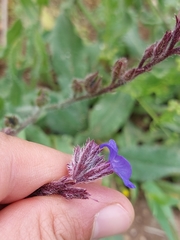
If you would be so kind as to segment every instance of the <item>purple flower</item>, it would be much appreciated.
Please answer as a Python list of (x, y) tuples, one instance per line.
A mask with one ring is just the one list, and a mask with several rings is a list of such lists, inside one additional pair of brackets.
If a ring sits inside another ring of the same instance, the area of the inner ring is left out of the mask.
[[(86, 144), (82, 147), (75, 147), (71, 162), (67, 165), (68, 175), (63, 177), (58, 180), (46, 184), (38, 189), (33, 193), (29, 196), (35, 196), (40, 195), (40, 196), (56, 194), (63, 196), (67, 199), (77, 198), (82, 199), (88, 199), (90, 196), (86, 189), (77, 186), (77, 184), (86, 183), (94, 181), (99, 178), (101, 178), (114, 172), (120, 176), (123, 180), (125, 185), (130, 188), (136, 187), (129, 181), (131, 174), (131, 167), (129, 163), (126, 159), (121, 156), (117, 154), (118, 150), (117, 146), (114, 140), (111, 140), (107, 143), (101, 144), (100, 146), (92, 140), (87, 140)], [(106, 161), (101, 153), (102, 153), (102, 147), (108, 147), (110, 151), (109, 161)]]
[(104, 143), (100, 145), (100, 149), (101, 148), (107, 147), (110, 151), (109, 158), (108, 162), (109, 161), (113, 170), (123, 181), (126, 186), (130, 188), (135, 188), (135, 185), (128, 179), (131, 177), (132, 171), (130, 163), (123, 157), (119, 155), (118, 154), (118, 149), (115, 141), (111, 139), (109, 142)]

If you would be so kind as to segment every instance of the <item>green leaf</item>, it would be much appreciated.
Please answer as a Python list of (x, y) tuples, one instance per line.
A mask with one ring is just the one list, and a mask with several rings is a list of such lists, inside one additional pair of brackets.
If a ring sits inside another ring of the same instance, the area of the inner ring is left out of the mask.
[(26, 129), (22, 130), (22, 131), (18, 133), (17, 137), (22, 139), (26, 140)]
[(172, 175), (176, 174), (180, 174), (180, 149), (178, 148), (173, 147), (169, 148), (165, 146), (151, 146), (145, 145), (147, 146), (134, 146), (120, 149), (122, 150), (119, 152), (131, 162), (133, 171), (133, 176), (131, 177), (135, 180), (140, 181), (152, 180), (159, 179), (163, 177)]
[(52, 58), (54, 66), (56, 73), (60, 76), (58, 80), (61, 86), (66, 92), (69, 91), (67, 87), (70, 83), (73, 77), (77, 77), (80, 78), (84, 77), (87, 73), (87, 64), (86, 59), (87, 57), (84, 50), (84, 46), (81, 39), (79, 37), (75, 31), (73, 26), (68, 16), (63, 13), (58, 17), (55, 28), (53, 30), (50, 44), (52, 51)]
[(2, 117), (4, 113), (4, 109), (5, 105), (4, 107), (5, 104), (3, 98), (0, 97), (0, 117)]
[[(123, 128), (122, 132), (116, 136), (116, 140), (122, 148), (125, 147), (131, 147), (132, 145), (147, 144), (147, 145), (154, 144), (154, 142), (160, 141), (158, 140), (161, 139), (166, 139), (166, 135), (159, 130), (159, 128), (153, 129), (153, 131), (144, 131), (140, 128), (139, 128), (129, 120)], [(141, 124), (143, 125), (143, 119)]]
[(31, 23), (36, 21), (38, 18), (38, 14), (39, 14), (37, 10), (37, 4), (34, 4), (34, 1), (30, 0), (26, 1), (27, 0), (20, 0), (22, 13), (25, 15), (22, 17), (26, 18), (25, 17), (29, 18), (30, 21), (31, 19)]
[(41, 6), (45, 6), (49, 4), (49, 0), (36, 0), (38, 5)]
[(51, 142), (49, 136), (44, 133), (40, 127), (34, 125), (30, 125), (32, 126), (29, 126), (25, 129), (26, 139), (30, 141), (34, 142), (48, 146), (51, 146)]
[(131, 28), (129, 30), (123, 37), (124, 45), (125, 43), (129, 51), (131, 56), (135, 56), (136, 57), (141, 56), (143, 51), (146, 47), (146, 46), (143, 40), (139, 37), (138, 30), (137, 26), (131, 26)]
[(177, 207), (180, 207), (180, 200), (179, 202), (180, 196), (180, 185), (175, 183), (165, 181), (161, 180), (157, 182), (157, 186), (163, 190), (167, 195), (172, 197), (172, 198), (177, 200), (178, 201), (177, 203)]
[(144, 140), (145, 133), (142, 131), (129, 121), (128, 121), (124, 127), (121, 133), (117, 135), (116, 139), (121, 147), (125, 147), (129, 146), (136, 145)]
[(12, 106), (17, 106), (21, 104), (22, 102), (21, 103), (22, 95), (22, 84), (16, 80), (14, 78), (14, 81), (13, 81), (9, 97), (9, 101), (11, 102)]
[(180, 123), (180, 105), (178, 101), (174, 99), (175, 100), (170, 100), (168, 103), (168, 107), (165, 108), (164, 111), (159, 118), (159, 120), (158, 121), (161, 126), (169, 129), (174, 132), (180, 133), (179, 125)]
[[(126, 1), (118, 1), (114, 0), (108, 1), (109, 0), (104, 0), (95, 10), (98, 17), (96, 21), (97, 23), (96, 22), (97, 25), (99, 19), (104, 22), (104, 26), (101, 27), (101, 23), (99, 23), (98, 29), (100, 34), (100, 38), (102, 38), (103, 45), (107, 46), (104, 48), (108, 49), (109, 49), (113, 52), (117, 52), (117, 51), (122, 54), (125, 51), (124, 46), (122, 47), (120, 38), (121, 39), (122, 38), (131, 25), (131, 17), (128, 13), (129, 9), (124, 5), (126, 5)], [(94, 18), (94, 12), (91, 12), (92, 18)]]
[(13, 43), (14, 45), (14, 43), (21, 35), (23, 30), (23, 26), (22, 25), (21, 20), (17, 20), (8, 31), (7, 36), (7, 45), (10, 47)]
[(157, 219), (163, 229), (166, 233), (168, 237), (169, 240), (178, 240), (179, 238), (175, 228), (175, 223), (173, 214), (171, 206), (174, 205), (175, 200), (168, 195), (164, 192), (157, 186), (155, 182), (147, 182), (143, 184), (143, 190), (144, 188), (146, 198), (149, 206), (153, 214)]
[(0, 94), (1, 98), (6, 99), (8, 96), (11, 89), (12, 83), (10, 79), (5, 77), (6, 78), (0, 79)]
[(20, 67), (21, 69), (22, 57), (22, 44), (23, 38), (18, 38), (12, 45), (8, 50), (7, 59), (8, 66), (7, 73), (8, 77), (10, 77), (12, 79), (16, 79), (16, 80), (20, 78), (19, 71)]
[(97, 138), (106, 138), (111, 137), (113, 133), (114, 133), (125, 124), (128, 118), (132, 111), (134, 101), (128, 94), (121, 92), (116, 92), (118, 93), (106, 95), (100, 98), (100, 99), (90, 113), (89, 122), (89, 129), (88, 131), (92, 137)]
[(159, 187), (156, 182), (152, 181), (148, 181), (144, 183), (143, 184), (142, 186), (145, 192), (150, 198), (154, 200), (161, 205), (174, 206), (177, 204), (177, 199), (174, 198), (168, 194)]
[(67, 107), (66, 109), (58, 110), (51, 112), (48, 113), (44, 120), (44, 122), (45, 126), (49, 128), (51, 131), (63, 134), (68, 134), (73, 135), (80, 131), (81, 131), (86, 128), (87, 123), (87, 119), (86, 117), (88, 113), (87, 103), (86, 102), (82, 102), (80, 103), (76, 103), (71, 106)]
[(60, 135), (62, 136), (56, 135), (51, 135), (51, 141), (52, 145), (51, 146), (56, 149), (66, 153), (71, 154), (73, 153), (73, 147), (72, 142), (73, 138), (71, 136), (65, 135)]
[[(151, 73), (147, 73), (140, 76), (134, 81), (133, 81), (129, 84), (125, 85), (124, 90), (129, 93), (129, 94), (135, 98), (145, 97), (149, 95), (154, 94), (163, 98), (168, 96), (169, 98), (172, 97), (172, 89), (170, 92), (170, 87), (172, 88), (173, 84), (176, 88), (179, 87), (178, 76), (177, 72), (173, 70), (172, 72), (171, 67), (171, 63), (169, 58), (166, 63), (167, 64), (168, 62), (168, 66), (166, 66), (164, 62), (160, 65), (156, 66), (156, 69), (160, 71), (157, 72), (164, 73), (163, 76), (158, 76), (158, 74), (157, 75), (154, 68)], [(163, 71), (162, 69), (161, 71), (162, 67), (163, 65)]]
[(53, 81), (51, 75), (51, 68), (48, 55), (47, 52), (47, 50), (45, 46), (45, 42), (44, 42), (42, 37), (38, 31), (39, 30), (33, 30), (33, 35), (31, 41), (32, 45), (33, 43), (33, 48), (34, 54), (31, 54), (32, 59), (31, 59), (33, 64), (32, 69), (31, 76), (32, 74), (32, 79), (38, 80), (40, 79), (44, 79), (40, 81), (46, 82), (49, 81), (52, 85)]

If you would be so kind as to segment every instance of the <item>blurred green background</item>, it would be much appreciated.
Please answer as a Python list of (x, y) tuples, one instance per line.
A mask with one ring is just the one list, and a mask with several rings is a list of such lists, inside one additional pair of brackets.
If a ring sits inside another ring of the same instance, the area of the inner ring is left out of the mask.
[[(74, 79), (83, 79), (90, 73), (98, 71), (105, 86), (111, 79), (111, 69), (116, 60), (121, 57), (127, 57), (130, 67), (136, 66), (140, 60), (146, 47), (161, 38), (166, 30), (174, 29), (175, 21), (174, 15), (180, 8), (180, 2), (173, 0), (158, 0), (154, 1), (128, 0), (63, 0), (27, 0), (11, 0), (8, 4), (8, 28), (5, 27), (1, 12), (0, 83), (0, 128), (4, 128), (7, 123), (7, 117), (17, 116), (19, 123), (24, 121), (36, 111), (39, 105), (39, 99), (49, 106), (60, 103), (73, 96), (71, 84)], [(178, 239), (173, 212), (180, 209), (180, 126), (180, 59), (177, 55), (156, 66), (152, 71), (141, 76), (111, 93), (91, 99), (74, 103), (62, 109), (58, 109), (42, 111), (37, 121), (24, 129), (19, 133), (19, 137), (55, 148), (71, 154), (75, 144), (82, 145), (88, 137), (95, 139), (97, 143), (105, 142), (112, 138), (116, 140), (120, 150), (120, 154), (124, 156), (131, 162), (133, 171), (132, 180), (136, 185), (136, 189), (130, 191), (123, 186), (120, 180), (113, 176), (105, 179), (104, 184), (122, 191), (133, 203), (137, 203), (139, 198), (143, 196), (153, 214), (166, 234), (167, 239), (174, 240)], [(118, 237), (109, 239), (126, 239), (122, 236)]]

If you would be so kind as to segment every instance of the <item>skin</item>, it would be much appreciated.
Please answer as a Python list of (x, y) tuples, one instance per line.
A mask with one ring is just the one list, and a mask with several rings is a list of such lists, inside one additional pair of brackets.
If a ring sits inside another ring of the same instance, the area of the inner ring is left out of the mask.
[(104, 187), (97, 183), (86, 184), (85, 187), (91, 195), (93, 199), (83, 200), (78, 199), (68, 200), (60, 196), (40, 196), (29, 198), (25, 198), (39, 187), (51, 181), (56, 180), (67, 174), (66, 165), (70, 160), (71, 156), (50, 148), (34, 143), (33, 143), (0, 133), (0, 221), (0, 235), (2, 240), (16, 239), (21, 240), (37, 239), (50, 240), (57, 239), (70, 240), (81, 240), (91, 239), (94, 219), (95, 215), (105, 207), (115, 204), (120, 204), (127, 217), (127, 222), (125, 219), (121, 232), (126, 231), (132, 223), (134, 216), (134, 211), (131, 204), (127, 198), (115, 190)]

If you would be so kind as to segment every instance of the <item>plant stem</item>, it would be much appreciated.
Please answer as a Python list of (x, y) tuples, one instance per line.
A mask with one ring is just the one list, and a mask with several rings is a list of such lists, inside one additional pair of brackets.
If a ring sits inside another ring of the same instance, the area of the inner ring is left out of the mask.
[(53, 104), (47, 105), (43, 107), (39, 108), (37, 108), (33, 114), (18, 126), (18, 128), (14, 131), (14, 135), (16, 135), (21, 131), (27, 127), (29, 125), (35, 123), (38, 119), (40, 115), (43, 111), (47, 112), (49, 111), (61, 109), (67, 107), (72, 104), (76, 102), (78, 102), (82, 100), (88, 99), (99, 96), (103, 94), (111, 91), (119, 86), (119, 84), (117, 85), (116, 83), (116, 85), (105, 87), (98, 92), (92, 95), (85, 94), (85, 95), (78, 97), (74, 98), (70, 98), (64, 101), (64, 102)]
[(29, 125), (35, 122), (36, 122), (40, 115), (42, 111), (42, 110), (41, 108), (37, 108), (32, 115), (19, 125), (17, 129), (15, 130), (14, 135), (16, 135), (24, 129)]
[[(170, 56), (176, 54), (180, 55), (180, 47), (174, 47), (179, 42), (180, 36), (180, 19), (176, 15), (176, 21), (175, 30), (166, 32), (160, 41), (156, 42), (146, 49), (142, 58), (138, 66), (134, 68), (130, 69), (126, 71), (126, 62), (122, 58), (117, 62), (115, 64), (114, 68), (115, 78), (112, 78), (108, 86), (103, 87), (99, 90), (90, 92), (86, 92), (85, 94), (78, 97), (73, 97), (68, 99), (63, 102), (54, 104), (47, 105), (43, 107), (36, 109), (38, 110), (24, 122), (16, 129), (15, 134), (19, 133), (23, 129), (30, 124), (36, 122), (42, 111), (47, 111), (61, 109), (79, 101), (96, 97), (101, 95), (105, 93), (111, 92), (121, 86), (130, 81), (134, 80), (137, 76), (147, 72), (151, 70), (155, 65), (161, 62)], [(154, 113), (148, 108), (145, 103), (144, 107), (152, 118), (158, 125), (158, 119)], [(81, 4), (80, 0), (77, 0), (77, 3)], [(98, 73), (94, 75), (98, 78)], [(167, 134), (163, 128), (162, 130)], [(141, 101), (141, 105), (143, 104)]]
[(110, 92), (115, 89), (121, 85), (123, 85), (123, 82), (122, 84), (116, 83), (118, 84), (111, 85), (103, 88), (96, 93), (92, 94), (91, 95), (87, 94), (74, 98), (72, 98), (68, 99), (61, 103), (58, 103), (45, 106), (44, 109), (49, 111), (50, 110), (61, 109), (70, 105), (76, 102), (78, 102), (82, 100), (90, 99), (96, 97), (97, 97), (106, 93)]

